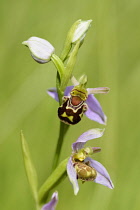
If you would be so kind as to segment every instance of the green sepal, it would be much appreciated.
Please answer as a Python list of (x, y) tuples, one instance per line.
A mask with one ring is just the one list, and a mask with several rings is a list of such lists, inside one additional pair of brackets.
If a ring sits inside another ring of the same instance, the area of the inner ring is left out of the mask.
[(49, 177), (47, 179), (41, 187), (38, 194), (39, 198), (39, 202), (40, 204), (44, 204), (48, 196), (49, 191), (51, 190), (63, 180), (64, 177), (65, 179), (66, 173), (66, 169), (67, 163), (69, 158), (66, 158), (66, 159), (62, 161)]
[(21, 143), (23, 155), (24, 162), (26, 173), (30, 187), (35, 201), (36, 201), (36, 206), (38, 203), (38, 192), (37, 187), (38, 189), (38, 183), (37, 174), (34, 166), (30, 157), (30, 154), (27, 142), (26, 141), (22, 132), (21, 130)]
[(72, 52), (71, 51), (70, 56), (67, 62), (66, 69), (65, 68), (65, 73), (62, 79), (60, 88), (63, 92), (64, 91), (68, 83), (68, 82), (71, 78), (73, 70), (75, 64), (78, 51), (80, 45), (80, 41), (78, 41), (74, 46)]
[(64, 46), (63, 50), (60, 57), (62, 61), (65, 61), (67, 58), (72, 47), (72, 41), (74, 33), (78, 25), (80, 24), (81, 20), (80, 18), (79, 20), (78, 20), (73, 24), (68, 33)]

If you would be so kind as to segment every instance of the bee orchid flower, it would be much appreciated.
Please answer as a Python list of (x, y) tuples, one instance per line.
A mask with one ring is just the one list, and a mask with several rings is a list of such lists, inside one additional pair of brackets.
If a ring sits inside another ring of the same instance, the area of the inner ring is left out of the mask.
[[(71, 124), (73, 125), (79, 122), (84, 114), (90, 119), (97, 122), (101, 124), (106, 124), (107, 118), (103, 111), (101, 106), (97, 99), (95, 98), (94, 94), (99, 93), (107, 93), (109, 90), (110, 89), (106, 87), (94, 88), (90, 88), (84, 89), (86, 88), (81, 88), (80, 85), (76, 85), (78, 86), (67, 86), (64, 93), (63, 102), (59, 108), (58, 109), (58, 116), (60, 119), (62, 121), (67, 124)], [(59, 101), (58, 96), (57, 89), (55, 88), (51, 88), (47, 90), (47, 92), (51, 97), (57, 101)]]
[(82, 180), (82, 182), (90, 181), (101, 184), (108, 187), (108, 188), (113, 189), (114, 187), (110, 177), (107, 171), (103, 165), (90, 157), (93, 154), (101, 151), (101, 147), (86, 147), (84, 148), (85, 143), (89, 140), (101, 137), (103, 134), (104, 130), (100, 129), (91, 129), (84, 133), (78, 138), (76, 142), (72, 144), (72, 154), (70, 158), (69, 159), (67, 166), (67, 172), (69, 179), (73, 186), (74, 192), (76, 196), (79, 190), (78, 179)]

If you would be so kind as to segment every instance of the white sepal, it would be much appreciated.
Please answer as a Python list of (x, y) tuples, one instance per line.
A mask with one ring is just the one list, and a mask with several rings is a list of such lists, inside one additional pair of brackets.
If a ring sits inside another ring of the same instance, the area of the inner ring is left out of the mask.
[(48, 41), (41, 38), (35, 37), (30, 37), (28, 40), (23, 42), (22, 44), (27, 45), (25, 46), (29, 47), (31, 54), (34, 60), (40, 63), (46, 63), (50, 61), (51, 57), (54, 52), (55, 49), (54, 48)]

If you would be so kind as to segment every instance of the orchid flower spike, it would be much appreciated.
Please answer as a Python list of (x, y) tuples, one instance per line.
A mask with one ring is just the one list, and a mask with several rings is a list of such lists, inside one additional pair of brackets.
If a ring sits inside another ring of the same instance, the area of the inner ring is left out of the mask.
[(55, 49), (54, 48), (48, 41), (41, 38), (35, 37), (31, 37), (26, 41), (25, 41), (21, 43), (28, 47), (31, 53), (31, 55), (35, 61), (37, 61), (39, 63), (43, 64), (49, 62), (51, 59), (52, 54), (53, 54)]
[(90, 157), (93, 154), (101, 151), (101, 147), (88, 147), (84, 148), (85, 143), (89, 140), (101, 137), (103, 135), (104, 131), (105, 130), (99, 129), (91, 129), (84, 133), (78, 138), (76, 142), (72, 144), (72, 154), (70, 158), (69, 159), (67, 166), (67, 172), (69, 179), (73, 186), (74, 192), (76, 196), (79, 190), (78, 179), (82, 180), (82, 182), (90, 181), (101, 184), (108, 187), (109, 188), (113, 190), (114, 186), (109, 175), (107, 171), (103, 165), (97, 161), (96, 161)]
[[(83, 83), (78, 84), (75, 86), (67, 86), (64, 93), (63, 102), (61, 105), (58, 109), (58, 116), (64, 123), (73, 125), (78, 123), (81, 119), (84, 113), (89, 119), (90, 119), (97, 122), (101, 124), (106, 124), (107, 118), (103, 111), (101, 106), (97, 99), (94, 96), (94, 94), (100, 93), (104, 94), (109, 92), (109, 88), (105, 87), (93, 88), (85, 88), (86, 82), (86, 80), (84, 76), (81, 80), (85, 82)], [(59, 101), (58, 96), (57, 89), (55, 88), (51, 88), (47, 90), (47, 92), (51, 97), (57, 101)]]
[(58, 202), (58, 193), (56, 192), (54, 192), (52, 196), (51, 201), (46, 204), (42, 207), (42, 210), (55, 210), (55, 208)]

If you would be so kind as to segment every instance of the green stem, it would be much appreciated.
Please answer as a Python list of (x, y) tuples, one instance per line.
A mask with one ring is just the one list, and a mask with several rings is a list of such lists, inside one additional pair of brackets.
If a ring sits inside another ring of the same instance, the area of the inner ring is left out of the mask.
[(69, 125), (65, 124), (64, 123), (60, 121), (60, 128), (59, 135), (56, 148), (55, 153), (54, 159), (53, 160), (53, 164), (52, 171), (57, 167), (59, 160), (61, 151), (64, 138), (67, 131), (68, 131)]
[[(57, 90), (59, 98), (59, 103), (62, 104), (62, 99), (64, 91), (70, 78), (71, 78), (72, 72), (73, 69), (75, 64), (78, 51), (80, 43), (81, 42), (77, 42), (73, 49), (73, 50), (68, 61), (66, 66), (65, 73), (62, 78), (60, 78), (60, 74), (58, 75), (57, 73), (57, 78), (56, 82)], [(65, 135), (68, 130), (69, 126), (70, 125), (65, 124), (62, 122), (60, 122), (60, 130), (57, 145), (53, 162), (53, 167), (52, 169), (54, 170), (58, 164), (60, 155), (63, 142), (64, 138)]]
[(41, 210), (41, 208), (37, 202), (36, 205), (36, 210)]

